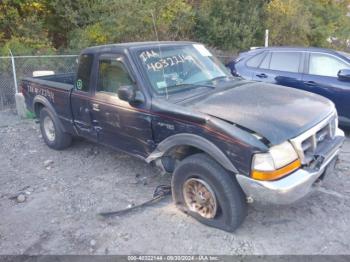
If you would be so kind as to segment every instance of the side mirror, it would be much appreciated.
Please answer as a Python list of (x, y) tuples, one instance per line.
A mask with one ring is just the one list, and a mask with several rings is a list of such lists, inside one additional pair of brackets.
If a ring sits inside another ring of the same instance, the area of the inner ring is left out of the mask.
[(117, 93), (120, 100), (126, 101), (130, 103), (137, 102), (143, 102), (144, 100), (144, 98), (141, 92), (137, 91), (134, 86), (130, 85), (126, 85), (128, 86), (120, 86)]
[(343, 69), (339, 71), (338, 74), (338, 79), (342, 81), (350, 81), (350, 69)]

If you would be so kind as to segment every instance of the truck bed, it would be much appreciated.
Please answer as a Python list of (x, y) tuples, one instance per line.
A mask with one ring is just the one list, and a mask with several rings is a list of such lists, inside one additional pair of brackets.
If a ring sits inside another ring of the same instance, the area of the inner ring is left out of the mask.
[(70, 90), (73, 86), (74, 85), (75, 73), (69, 73), (67, 74), (60, 74), (44, 76), (36, 77), (27, 77), (22, 80), (27, 81), (38, 84), (61, 89), (66, 89)]
[(63, 125), (66, 130), (72, 130), (72, 125), (71, 123), (72, 117), (70, 109), (70, 97), (71, 91), (74, 87), (74, 83), (75, 73), (70, 73), (68, 74), (61, 74), (45, 76), (35, 77), (29, 77), (23, 78), (22, 83), (22, 92), (24, 96), (26, 105), (29, 110), (33, 112), (39, 117), (39, 108), (34, 107), (34, 97), (40, 97), (46, 102), (45, 106), (51, 106), (61, 120)]

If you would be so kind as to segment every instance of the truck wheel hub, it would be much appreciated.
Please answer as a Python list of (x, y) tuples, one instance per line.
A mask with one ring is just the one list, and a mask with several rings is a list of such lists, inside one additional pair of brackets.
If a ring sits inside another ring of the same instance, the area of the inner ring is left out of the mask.
[(55, 140), (55, 131), (54, 124), (51, 118), (47, 116), (44, 119), (44, 128), (45, 134), (48, 140), (52, 142), (53, 141)]
[(205, 218), (214, 218), (216, 214), (217, 210), (217, 203), (216, 198), (214, 192), (208, 184), (204, 181), (200, 179), (195, 178), (191, 178), (185, 182), (183, 189), (184, 197), (187, 207), (193, 212), (195, 212)]

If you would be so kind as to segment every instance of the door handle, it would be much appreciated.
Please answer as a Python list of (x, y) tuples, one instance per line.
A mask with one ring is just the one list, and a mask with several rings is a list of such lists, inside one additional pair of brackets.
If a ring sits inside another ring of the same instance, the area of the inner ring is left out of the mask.
[(93, 130), (97, 133), (98, 136), (100, 132), (101, 132), (102, 128), (103, 127), (99, 126), (99, 121), (95, 120), (92, 121), (92, 126)]
[(316, 86), (316, 82), (312, 81), (307, 81), (303, 83), (307, 84), (306, 85), (311, 87)]
[(100, 111), (99, 104), (93, 103), (92, 106), (92, 110), (97, 111), (97, 112)]
[(258, 76), (256, 77), (263, 78), (267, 78), (268, 76), (266, 74), (262, 73), (255, 76)]

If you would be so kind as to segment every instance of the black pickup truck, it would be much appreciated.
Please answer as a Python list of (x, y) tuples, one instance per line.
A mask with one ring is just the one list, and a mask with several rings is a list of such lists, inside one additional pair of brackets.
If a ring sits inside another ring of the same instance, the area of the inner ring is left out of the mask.
[(165, 172), (172, 174), (172, 192), (175, 203), (180, 209), (205, 224), (231, 232), (242, 223), (246, 214), (247, 204), (253, 202), (268, 204), (290, 204), (302, 198), (310, 192), (315, 183), (331, 172), (345, 135), (338, 127), (338, 118), (333, 102), (315, 94), (274, 85), (243, 80), (232, 76), (228, 71), (202, 44), (191, 42), (142, 42), (100, 46), (87, 48), (80, 54), (77, 74), (57, 75), (23, 79), (21, 85), (27, 106), (40, 120), (41, 133), (46, 144), (53, 149), (62, 149), (69, 146), (73, 137), (78, 136), (125, 152), (155, 164)]

